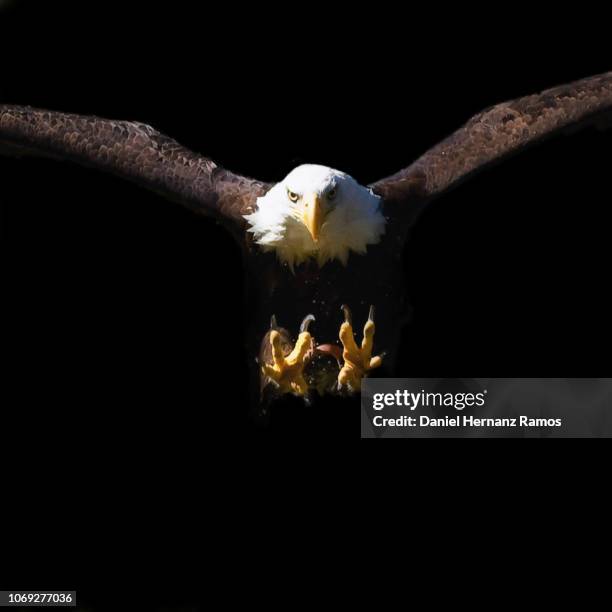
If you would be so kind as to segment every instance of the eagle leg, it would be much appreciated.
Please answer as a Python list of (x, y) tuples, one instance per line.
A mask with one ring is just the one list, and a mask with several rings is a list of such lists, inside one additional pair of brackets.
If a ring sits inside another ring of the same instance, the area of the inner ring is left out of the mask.
[(262, 343), (262, 357), (260, 361), (264, 387), (269, 383), (273, 384), (279, 394), (290, 393), (300, 396), (305, 396), (308, 391), (308, 385), (304, 377), (304, 367), (312, 357), (314, 346), (313, 338), (308, 330), (310, 322), (314, 320), (314, 315), (308, 315), (302, 322), (299, 335), (295, 344), (292, 348), (289, 334), (286, 330), (277, 326), (275, 317), (272, 317), (271, 326)]
[(338, 391), (346, 389), (351, 392), (360, 391), (362, 378), (372, 370), (380, 366), (382, 362), (382, 355), (372, 357), (374, 335), (375, 331), (374, 314), (374, 306), (370, 307), (369, 315), (363, 330), (363, 340), (359, 348), (355, 341), (350, 310), (347, 305), (342, 305), (345, 319), (340, 328), (339, 337), (343, 347), (343, 357), (344, 363), (338, 375)]

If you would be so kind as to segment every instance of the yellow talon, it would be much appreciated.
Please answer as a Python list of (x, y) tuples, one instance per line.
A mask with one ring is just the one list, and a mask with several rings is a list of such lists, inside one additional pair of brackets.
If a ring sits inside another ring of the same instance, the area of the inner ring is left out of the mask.
[(315, 318), (310, 315), (303, 320), (300, 333), (293, 349), (287, 355), (283, 349), (281, 334), (275, 328), (269, 334), (272, 356), (272, 363), (263, 363), (262, 368), (263, 374), (271, 380), (277, 387), (280, 393), (293, 393), (300, 396), (306, 394), (308, 390), (308, 385), (303, 375), (304, 367), (312, 355), (314, 344), (311, 334), (307, 331), (308, 323)]
[(375, 331), (374, 314), (374, 306), (370, 307), (369, 316), (363, 330), (363, 339), (360, 349), (356, 343), (354, 337), (350, 311), (347, 306), (342, 305), (345, 315), (345, 319), (340, 328), (339, 337), (342, 343), (344, 364), (338, 375), (338, 385), (340, 389), (345, 387), (354, 392), (360, 390), (362, 378), (371, 370), (379, 367), (382, 363), (382, 356), (372, 357), (373, 341)]

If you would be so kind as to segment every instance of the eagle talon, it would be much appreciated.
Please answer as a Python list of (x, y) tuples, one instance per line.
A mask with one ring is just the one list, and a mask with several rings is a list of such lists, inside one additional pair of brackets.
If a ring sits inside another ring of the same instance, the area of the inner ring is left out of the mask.
[(262, 374), (265, 380), (265, 384), (272, 383), (280, 394), (291, 393), (304, 397), (308, 391), (308, 385), (303, 374), (304, 367), (312, 357), (314, 346), (313, 338), (307, 329), (310, 323), (316, 319), (310, 314), (305, 317), (300, 326), (300, 333), (295, 344), (291, 349), (288, 331), (276, 326), (276, 318), (272, 317), (270, 330), (264, 339), (264, 344), (262, 348), (272, 356), (262, 360)]
[(344, 363), (338, 375), (338, 389), (341, 393), (345, 388), (351, 393), (361, 390), (361, 380), (372, 370), (380, 366), (382, 362), (382, 355), (372, 357), (373, 341), (375, 330), (374, 316), (375, 312), (374, 305), (370, 306), (368, 318), (363, 330), (363, 339), (360, 348), (355, 342), (350, 309), (344, 304), (342, 308), (345, 318), (340, 328), (339, 337), (343, 347), (343, 355)]
[(300, 333), (309, 331), (308, 330), (309, 326), (311, 322), (315, 321), (315, 319), (314, 315), (310, 314), (308, 314), (303, 320), (300, 326)]
[(344, 304), (341, 306), (341, 310), (343, 311), (345, 319), (345, 322), (349, 324), (350, 325), (352, 325), (352, 315), (350, 310), (348, 306)]

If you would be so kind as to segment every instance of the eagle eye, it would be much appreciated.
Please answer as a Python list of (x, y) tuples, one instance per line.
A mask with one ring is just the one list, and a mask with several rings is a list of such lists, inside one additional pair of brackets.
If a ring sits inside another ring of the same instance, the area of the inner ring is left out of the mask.
[(287, 191), (288, 195), (288, 198), (293, 202), (297, 202), (299, 198), (298, 194), (289, 190)]
[(337, 193), (337, 187), (334, 186), (334, 187), (330, 189), (327, 193), (327, 197), (329, 200), (333, 200), (336, 197)]

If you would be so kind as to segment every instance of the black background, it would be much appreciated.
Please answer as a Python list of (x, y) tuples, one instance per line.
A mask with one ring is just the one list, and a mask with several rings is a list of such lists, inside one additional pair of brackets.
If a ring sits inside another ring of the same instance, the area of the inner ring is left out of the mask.
[[(0, 14), (0, 36), (3, 59), (0, 101), (146, 122), (232, 170), (266, 180), (279, 180), (299, 162), (323, 163), (347, 171), (364, 184), (400, 169), (485, 106), (612, 68), (612, 53), (602, 45), (569, 45), (562, 29), (555, 43), (539, 40), (539, 31), (502, 32), (490, 27), (469, 35), (447, 23), (448, 31), (414, 13), (409, 18), (387, 9), (353, 15), (315, 6), (298, 13), (227, 6), (190, 14), (165, 6), (127, 12), (126, 6), (102, 4), (96, 9), (64, 3), (42, 4), (15, 2)], [(65, 425), (84, 439), (118, 442), (136, 438), (169, 452), (232, 439), (238, 434), (358, 436), (358, 413), (354, 404), (331, 402), (327, 415), (297, 406), (277, 413), (266, 431), (253, 426), (246, 415), (243, 274), (239, 251), (220, 227), (137, 187), (97, 172), (51, 161), (0, 159), (7, 345), (12, 412), (51, 426)], [(611, 133), (592, 130), (555, 138), (490, 170), (436, 201), (421, 218), (405, 251), (407, 285), (413, 310), (410, 325), (404, 330), (400, 376), (603, 376), (610, 368), (601, 351), (610, 346), (609, 254)]]
[[(238, 250), (219, 227), (136, 187), (96, 172), (50, 161), (0, 159), (4, 303), (3, 443), (15, 439), (8, 470), (32, 457), (36, 463), (28, 483), (60, 490), (70, 497), (63, 519), (75, 526), (90, 523), (80, 534), (82, 550), (97, 558), (114, 517), (130, 531), (120, 544), (147, 550), (134, 533), (155, 550), (166, 520), (147, 527), (146, 519), (169, 498), (182, 513), (191, 506), (199, 513), (204, 530), (217, 525), (204, 518), (207, 510), (225, 507), (219, 495), (190, 503), (189, 492), (211, 492), (213, 477), (233, 461), (267, 472), (261, 448), (237, 454), (235, 442), (256, 434), (282, 441), (307, 434), (310, 441), (329, 436), (339, 457), (324, 469), (340, 484), (356, 466), (339, 442), (359, 437), (359, 413), (353, 404), (332, 403), (325, 412), (299, 408), (276, 415), (267, 431), (248, 422), (244, 388), (242, 267)], [(534, 6), (453, 14), (447, 5), (434, 4), (431, 16), (412, 5), (391, 4), (335, 9), (331, 5), (243, 6), (227, 3), (170, 4), (29, 2), (15, 1), (0, 9), (0, 101), (146, 122), (235, 171), (277, 181), (298, 163), (312, 161), (340, 168), (364, 183), (398, 170), (486, 106), (612, 68), (609, 38), (594, 31), (608, 19), (583, 7), (562, 24), (551, 13), (537, 23)], [(609, 266), (611, 133), (587, 132), (556, 138), (492, 169), (435, 202), (422, 217), (406, 249), (406, 279), (414, 314), (404, 334), (400, 376), (609, 376), (610, 317)], [(77, 586), (85, 603), (105, 598), (111, 610), (117, 565), (132, 579), (136, 560), (118, 547), (105, 571), (95, 572), (70, 550), (84, 576), (95, 575), (98, 585), (87, 592), (82, 581), (52, 583), (60, 548), (55, 548), (41, 574), (48, 580), (21, 586)], [(268, 508), (256, 495), (238, 510), (235, 524), (257, 533), (254, 508), (279, 520), (294, 516), (286, 504)], [(62, 544), (65, 532), (37, 502), (29, 526)], [(319, 445), (296, 450), (311, 468), (328, 456)], [(159, 582), (151, 601), (170, 605), (192, 600), (185, 592), (162, 595)], [(317, 513), (337, 530), (345, 521), (322, 499)], [(293, 453), (286, 447), (269, 463), (295, 469)], [(129, 504), (147, 489), (153, 492), (140, 510)], [(234, 549), (228, 545), (222, 568), (235, 567)], [(174, 491), (168, 484), (186, 473), (192, 479)], [(259, 548), (245, 564), (256, 575)], [(209, 541), (197, 548), (198, 561), (206, 561)]]

